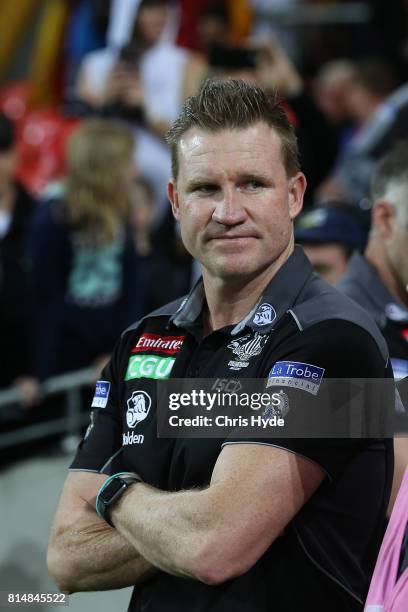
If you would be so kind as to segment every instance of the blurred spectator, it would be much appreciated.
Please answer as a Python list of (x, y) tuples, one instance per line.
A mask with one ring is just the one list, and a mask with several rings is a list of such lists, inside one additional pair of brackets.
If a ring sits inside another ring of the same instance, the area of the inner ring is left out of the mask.
[(259, 40), (267, 40), (271, 38), (275, 39), (293, 61), (299, 57), (299, 50), (298, 37), (292, 26), (285, 24), (285, 15), (292, 12), (296, 11), (296, 7), (304, 0), (249, 0), (249, 4), (252, 9), (254, 22), (252, 32), (252, 37)]
[(295, 226), (295, 239), (297, 243), (301, 244), (313, 267), (327, 282), (333, 284), (344, 274), (349, 259), (354, 250), (362, 251), (366, 243), (368, 230), (365, 226), (364, 221), (358, 210), (343, 202), (331, 202), (328, 204), (320, 203), (316, 208), (299, 216)]
[(389, 344), (395, 376), (401, 378), (408, 375), (408, 214), (408, 141), (400, 141), (382, 159), (377, 166), (372, 183), (372, 227), (364, 256), (355, 254), (350, 262), (346, 275), (339, 281), (338, 287), (370, 311), (380, 326)]
[(223, 28), (225, 23), (225, 18), (228, 18), (228, 35), (223, 39), (222, 43), (239, 43), (247, 39), (250, 33), (252, 22), (252, 14), (248, 0), (178, 0), (177, 4), (180, 9), (180, 25), (177, 40), (179, 44), (190, 49), (194, 49), (203, 50), (200, 44), (200, 37), (198, 24), (201, 15), (206, 22), (205, 28), (208, 33), (210, 38), (217, 37), (220, 31), (220, 27)]
[(18, 156), (15, 144), (13, 125), (4, 115), (0, 113), (0, 343), (2, 358), (2, 366), (0, 370), (0, 387), (8, 387), (16, 377), (22, 374), (27, 366), (27, 356), (28, 352), (25, 302), (25, 282), (27, 261), (26, 256), (26, 243), (28, 227), (37, 204), (27, 192), (21, 183), (15, 180), (15, 172), (18, 161)]
[(133, 150), (133, 137), (125, 126), (98, 119), (93, 119), (84, 122), (69, 140), (67, 155), (67, 172), (64, 198), (45, 203), (34, 218), (31, 236), (31, 327), (32, 335), (31, 358), (31, 376), (20, 381), (20, 388), (24, 402), (29, 405), (38, 397), (39, 382), (51, 375), (99, 363), (111, 352), (115, 341), (122, 330), (145, 312), (146, 291), (141, 262), (135, 251), (132, 239), (127, 229), (131, 188), (134, 177)]
[(347, 92), (347, 106), (350, 118), (354, 121), (357, 129), (336, 165), (334, 176), (318, 191), (321, 198), (344, 198), (363, 207), (368, 205), (365, 200), (369, 197), (369, 185), (375, 163), (388, 149), (396, 139), (408, 136), (408, 88), (407, 84), (391, 93), (397, 84), (392, 70), (385, 62), (368, 61), (357, 64), (358, 72)]
[(231, 42), (231, 20), (228, 8), (225, 4), (215, 4), (207, 7), (202, 10), (197, 18), (196, 31), (196, 36), (197, 48), (207, 56), (214, 47), (224, 45)]
[[(395, 378), (400, 379), (408, 376), (408, 140), (397, 144), (383, 157), (376, 168), (372, 183), (372, 227), (364, 256), (356, 252), (351, 259), (346, 273), (337, 285), (338, 289), (356, 301), (374, 317), (380, 327), (388, 345)], [(396, 439), (395, 445), (396, 457), (393, 497), (396, 493), (404, 470), (408, 462), (408, 444), (406, 438)], [(407, 431), (406, 416), (401, 421), (401, 429)]]
[(347, 88), (346, 104), (346, 108), (351, 119), (358, 126), (363, 126), (366, 122), (370, 120), (384, 100), (386, 99), (397, 86), (397, 79), (391, 66), (381, 59), (375, 58), (369, 58), (355, 63), (356, 71)]
[(356, 75), (356, 69), (355, 65), (352, 61), (344, 59), (329, 61), (321, 68), (316, 77), (314, 85), (314, 91), (317, 102), (320, 107), (334, 125), (342, 127), (344, 125), (349, 123), (350, 119), (347, 98), (348, 90)]
[(214, 76), (221, 78), (231, 77), (244, 80), (261, 86), (267, 91), (278, 91), (283, 98), (290, 119), (294, 125), (299, 144), (301, 165), (308, 179), (308, 189), (306, 193), (306, 204), (311, 204), (314, 191), (326, 177), (336, 158), (337, 152), (337, 136), (336, 131), (308, 93), (301, 76), (293, 63), (275, 41), (266, 43), (236, 47), (226, 46), (214, 48), (210, 56), (210, 64)]
[(202, 78), (207, 65), (197, 56), (162, 38), (166, 22), (167, 8), (164, 0), (141, 0), (133, 29), (132, 42), (121, 49), (109, 48), (93, 52), (84, 58), (78, 82), (78, 95), (94, 108), (122, 117), (131, 122), (135, 130), (136, 141), (135, 156), (136, 164), (143, 176), (147, 178), (155, 190), (155, 223), (159, 223), (165, 213), (167, 181), (170, 174), (170, 155), (162, 137), (167, 130), (171, 121), (176, 118), (184, 98), (194, 92)]
[(94, 50), (105, 46), (106, 38), (106, 33), (108, 25), (110, 0), (77, 0), (72, 9), (68, 23), (65, 37), (66, 69), (66, 74), (65, 79), (69, 91), (73, 86), (76, 81), (78, 69), (83, 57), (88, 53)]
[(78, 93), (81, 99), (96, 107), (118, 102), (128, 105), (133, 103), (133, 79), (137, 79), (137, 70), (140, 74), (140, 91), (135, 95), (137, 106), (143, 105), (144, 118), (149, 128), (162, 137), (167, 130), (170, 122), (176, 118), (184, 98), (196, 90), (203, 77), (206, 67), (202, 59), (168, 41), (160, 40), (166, 24), (167, 8), (165, 0), (141, 0), (135, 20), (131, 43), (121, 50), (109, 48), (94, 52), (85, 57), (81, 70), (78, 83)]
[(150, 184), (145, 179), (137, 178), (132, 191), (131, 224), (134, 242), (137, 253), (144, 258), (148, 278), (147, 303), (147, 310), (154, 310), (175, 299), (179, 296), (189, 292), (192, 284), (192, 259), (183, 244), (179, 232), (179, 227), (176, 223), (172, 214), (170, 207), (167, 203), (167, 212), (159, 226), (154, 229), (153, 222), (153, 192)]

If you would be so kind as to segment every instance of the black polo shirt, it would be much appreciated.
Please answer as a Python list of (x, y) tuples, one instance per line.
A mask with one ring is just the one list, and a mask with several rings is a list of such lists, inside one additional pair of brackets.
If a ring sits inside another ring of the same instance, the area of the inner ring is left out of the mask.
[[(408, 308), (392, 295), (382, 281), (375, 270), (361, 254), (356, 252), (351, 258), (345, 274), (336, 285), (339, 290), (359, 304), (374, 318), (382, 333), (387, 343), (394, 376), (396, 381), (401, 381), (408, 376)], [(399, 400), (396, 405), (396, 418), (395, 427), (397, 432), (408, 432), (408, 412), (403, 413), (402, 403), (407, 406), (407, 398), (405, 386), (401, 384), (400, 392), (403, 402)]]
[(294, 411), (301, 409), (303, 397), (312, 396), (302, 374), (307, 366), (317, 377), (313, 390), (318, 401), (321, 378), (382, 378), (390, 376), (386, 345), (374, 322), (355, 304), (316, 276), (302, 250), (297, 248), (276, 275), (253, 310), (237, 325), (224, 327), (203, 338), (201, 321), (204, 293), (200, 282), (186, 299), (177, 301), (146, 317), (123, 334), (95, 392), (91, 424), (72, 464), (71, 470), (102, 472), (135, 471), (148, 483), (161, 489), (174, 491), (207, 485), (223, 444), (261, 443), (285, 449), (309, 458), (320, 466), (327, 476), (318, 490), (254, 566), (244, 575), (217, 586), (209, 586), (197, 581), (183, 579), (161, 572), (134, 591), (129, 610), (160, 611), (200, 610), (223, 611), (298, 611), (321, 609), (333, 611), (361, 610), (379, 545), (392, 476), (392, 451), (389, 441), (382, 439), (290, 439), (271, 437), (251, 440), (245, 439), (157, 438), (156, 395), (157, 381), (168, 377), (214, 378), (214, 389), (224, 388), (232, 380), (259, 377), (274, 381), (274, 377), (295, 367), (299, 375), (291, 380), (300, 386), (293, 388), (282, 382), (282, 389), (297, 398)]
[(387, 342), (395, 378), (399, 380), (408, 376), (408, 308), (392, 295), (382, 281), (375, 270), (361, 254), (356, 252), (350, 260), (345, 274), (339, 281), (336, 286), (341, 292), (347, 295), (363, 307), (377, 322)]

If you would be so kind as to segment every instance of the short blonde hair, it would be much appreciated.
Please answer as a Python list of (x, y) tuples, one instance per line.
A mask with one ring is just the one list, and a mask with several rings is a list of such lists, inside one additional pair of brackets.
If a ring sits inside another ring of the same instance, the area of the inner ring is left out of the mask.
[(132, 162), (134, 143), (131, 131), (122, 124), (113, 121), (101, 119), (90, 119), (84, 121), (69, 139), (67, 147), (67, 176), (66, 180), (67, 192), (66, 198), (68, 221), (80, 230), (94, 234), (103, 242), (109, 242), (114, 238), (121, 222), (124, 221), (129, 211), (130, 194), (123, 187), (124, 167)]
[(249, 84), (242, 80), (228, 79), (224, 80), (208, 79), (202, 86), (198, 94), (189, 98), (185, 101), (179, 116), (173, 124), (167, 134), (166, 139), (171, 151), (173, 179), (177, 179), (179, 169), (178, 154), (178, 145), (185, 132), (194, 127), (207, 132), (215, 132), (227, 129), (245, 129), (259, 122), (263, 122), (275, 130), (280, 139), (282, 159), (288, 177), (294, 176), (300, 169), (298, 146), (294, 130), (287, 117), (281, 105), (281, 100), (277, 92), (269, 95), (261, 88)]

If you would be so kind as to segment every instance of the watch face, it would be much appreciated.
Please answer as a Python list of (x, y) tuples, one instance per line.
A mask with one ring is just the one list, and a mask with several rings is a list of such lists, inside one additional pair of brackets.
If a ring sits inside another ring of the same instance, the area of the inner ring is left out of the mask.
[(113, 501), (121, 489), (125, 488), (126, 484), (119, 478), (114, 478), (107, 486), (103, 491), (101, 495), (101, 500), (104, 504), (108, 504)]

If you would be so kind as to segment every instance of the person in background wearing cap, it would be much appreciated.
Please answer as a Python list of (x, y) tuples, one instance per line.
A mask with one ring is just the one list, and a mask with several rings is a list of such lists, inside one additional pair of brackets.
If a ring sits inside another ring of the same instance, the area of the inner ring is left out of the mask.
[(16, 179), (15, 174), (18, 161), (18, 157), (12, 123), (4, 114), (0, 113), (0, 343), (2, 358), (2, 366), (0, 370), (0, 388), (8, 387), (19, 375), (24, 374), (27, 346), (24, 304), (25, 304), (24, 293), (26, 261), (25, 256), (25, 247), (27, 232), (31, 218), (36, 207), (36, 202)]
[(348, 204), (340, 201), (320, 203), (316, 208), (301, 215), (296, 223), (295, 234), (295, 239), (297, 243), (301, 244), (314, 269), (327, 282), (334, 284), (344, 274), (350, 257), (354, 250), (363, 251), (367, 240), (367, 231), (364, 220), (358, 209), (352, 207)]
[[(350, 260), (346, 273), (337, 284), (337, 288), (357, 302), (375, 318), (388, 344), (395, 379), (400, 380), (408, 375), (408, 184), (408, 141), (400, 141), (379, 161), (374, 174), (371, 187), (372, 207), (372, 227), (364, 254), (355, 253)], [(394, 442), (395, 456), (395, 471), (391, 503), (395, 498), (401, 479), (408, 462), (408, 442), (406, 438), (396, 438)], [(402, 415), (397, 427), (403, 431), (408, 430)]]

